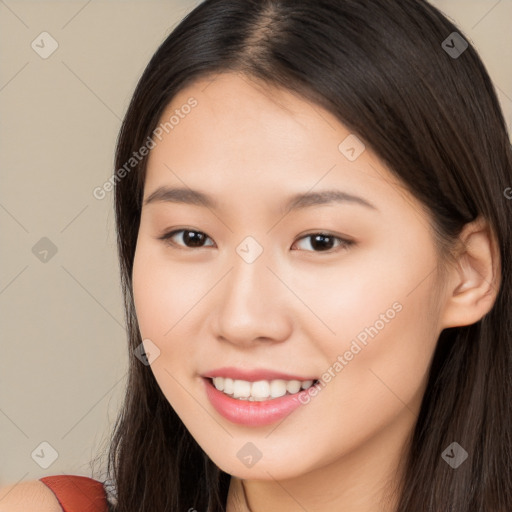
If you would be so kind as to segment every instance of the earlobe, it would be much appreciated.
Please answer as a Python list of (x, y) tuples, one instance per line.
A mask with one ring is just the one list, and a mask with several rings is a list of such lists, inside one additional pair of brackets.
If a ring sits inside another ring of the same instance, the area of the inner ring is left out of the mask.
[(442, 321), (442, 328), (470, 325), (477, 322), (491, 310), (495, 302), (501, 280), (500, 275), (500, 258), (499, 247), (488, 223), (480, 217), (474, 221), (466, 225), (459, 236), (461, 248), (457, 257), (457, 263), (448, 276), (449, 285), (445, 287), (445, 304)]

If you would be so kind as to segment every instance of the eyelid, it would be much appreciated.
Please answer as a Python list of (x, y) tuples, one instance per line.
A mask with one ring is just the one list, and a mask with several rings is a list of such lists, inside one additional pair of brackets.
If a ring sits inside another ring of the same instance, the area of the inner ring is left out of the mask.
[[(302, 234), (293, 242), (292, 246), (302, 240), (315, 235), (327, 236), (333, 238), (339, 242), (338, 246), (336, 248), (323, 251), (307, 251), (301, 250), (304, 252), (322, 254), (334, 254), (341, 250), (347, 249), (357, 243), (355, 240), (334, 234), (326, 230), (319, 229), (315, 231), (310, 231)], [(162, 235), (155, 238), (165, 241), (169, 245), (171, 245), (180, 249), (191, 250), (203, 249), (207, 247), (212, 247), (211, 245), (198, 247), (189, 247), (172, 242), (170, 239), (178, 233), (188, 231), (205, 235), (207, 239), (214, 240), (204, 232), (195, 229), (187, 228), (182, 228), (178, 229), (174, 229), (166, 232)]]
[[(204, 232), (195, 229), (187, 228), (182, 228), (178, 229), (174, 229), (166, 232), (162, 235), (155, 238), (163, 241), (169, 245), (171, 245), (180, 249), (190, 250), (194, 250), (201, 249), (205, 248), (204, 246), (195, 248), (182, 245), (176, 243), (170, 240), (172, 237), (181, 232), (190, 232), (199, 233), (205, 235), (207, 239), (213, 240)], [(212, 246), (205, 246), (210, 247)]]
[(329, 237), (334, 239), (339, 242), (337, 247), (323, 251), (302, 251), (309, 253), (323, 254), (327, 255), (334, 254), (342, 250), (348, 249), (350, 247), (356, 244), (355, 240), (338, 235), (325, 230), (317, 230), (308, 232), (299, 236), (293, 244), (294, 245), (301, 240), (306, 239), (315, 235), (319, 235)]

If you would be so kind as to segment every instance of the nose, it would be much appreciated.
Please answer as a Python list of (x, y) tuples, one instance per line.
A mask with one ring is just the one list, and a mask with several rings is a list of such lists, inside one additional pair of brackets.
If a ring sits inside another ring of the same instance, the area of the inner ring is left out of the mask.
[(291, 334), (293, 322), (292, 321), (293, 295), (277, 276), (279, 272), (264, 254), (250, 264), (236, 254), (232, 261), (231, 269), (219, 285), (215, 298), (214, 334), (216, 338), (234, 344), (244, 346), (251, 346), (258, 342), (275, 343), (285, 341)]

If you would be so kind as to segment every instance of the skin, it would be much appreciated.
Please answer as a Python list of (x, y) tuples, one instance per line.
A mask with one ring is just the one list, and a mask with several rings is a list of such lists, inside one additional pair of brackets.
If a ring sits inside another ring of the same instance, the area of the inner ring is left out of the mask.
[[(265, 511), (391, 511), (396, 501), (391, 492), (426, 386), (429, 366), (438, 337), (444, 327), (473, 324), (492, 308), (497, 288), (496, 248), (484, 222), (467, 225), (461, 236), (464, 248), (442, 281), (437, 269), (440, 261), (426, 212), (368, 146), (355, 161), (349, 161), (337, 147), (351, 132), (327, 111), (284, 90), (266, 88), (244, 76), (228, 72), (193, 84), (175, 96), (162, 117), (164, 121), (192, 95), (198, 103), (150, 152), (144, 190), (145, 199), (160, 186), (183, 186), (209, 193), (220, 203), (217, 210), (195, 205), (156, 201), (143, 206), (133, 270), (133, 292), (142, 339), (150, 339), (161, 352), (150, 366), (164, 394), (201, 447), (221, 469), (232, 475), (227, 510)], [(200, 374), (222, 366), (282, 370), (295, 374), (321, 376), (346, 352), (357, 335), (377, 321), (396, 302), (402, 309), (338, 372), (309, 403), (300, 407), (279, 423), (263, 427), (250, 427), (233, 424), (217, 413), (205, 395)], [(374, 205), (375, 210), (350, 202), (309, 207), (285, 214), (282, 209), (289, 195), (312, 190), (337, 189), (361, 196)], [(235, 250), (246, 236), (252, 236), (264, 250), (250, 265)], [(344, 248), (335, 242), (324, 250), (304, 235), (325, 232), (356, 242)], [(173, 236), (174, 245), (157, 237), (180, 228), (206, 234), (203, 246), (187, 246), (183, 231)], [(261, 451), (263, 457), (249, 469), (235, 455), (249, 441)], [(235, 498), (242, 495), (242, 480), (249, 502), (235, 507)]]

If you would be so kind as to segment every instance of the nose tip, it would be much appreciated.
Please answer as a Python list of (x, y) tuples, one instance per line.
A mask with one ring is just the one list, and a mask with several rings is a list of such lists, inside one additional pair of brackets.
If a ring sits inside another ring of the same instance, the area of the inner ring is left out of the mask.
[(254, 237), (248, 236), (237, 246), (237, 253), (240, 258), (236, 261), (220, 286), (219, 293), (216, 299), (216, 333), (218, 337), (236, 344), (249, 344), (255, 341), (277, 341), (286, 339), (290, 334), (292, 325), (286, 303), (282, 294), (285, 289), (271, 270), (264, 258), (260, 257), (264, 249)]

